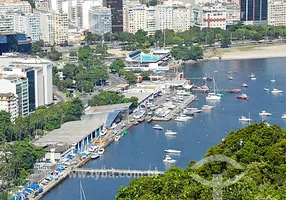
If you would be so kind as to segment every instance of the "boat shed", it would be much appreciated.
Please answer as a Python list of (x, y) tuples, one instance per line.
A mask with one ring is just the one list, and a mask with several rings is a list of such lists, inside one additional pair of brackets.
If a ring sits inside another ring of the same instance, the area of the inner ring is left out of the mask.
[(84, 150), (87, 146), (94, 138), (98, 137), (105, 124), (108, 117), (108, 113), (100, 113), (91, 117), (87, 117), (79, 121), (73, 121), (65, 123), (58, 129), (52, 131), (48, 133), (33, 143), (37, 146), (42, 147), (55, 146), (59, 144), (65, 144), (74, 149), (74, 153), (78, 153), (80, 151)]

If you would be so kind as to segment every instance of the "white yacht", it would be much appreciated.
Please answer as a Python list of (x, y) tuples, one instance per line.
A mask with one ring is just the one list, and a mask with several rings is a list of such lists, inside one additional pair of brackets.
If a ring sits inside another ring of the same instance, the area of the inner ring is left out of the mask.
[(245, 82), (244, 84), (243, 82), (242, 87), (246, 87), (247, 89), (248, 86)]
[(255, 74), (251, 73), (249, 77), (252, 78), (256, 77), (255, 76)]
[(211, 110), (215, 107), (213, 106), (207, 105), (203, 105), (202, 110)]
[(283, 91), (275, 88), (270, 92), (278, 94), (276, 93), (282, 93)]
[(275, 77), (274, 79), (274, 75), (273, 73), (273, 77), (270, 81), (273, 83), (276, 82)]
[(168, 155), (166, 155), (165, 159), (162, 161), (165, 163), (175, 163), (176, 161), (177, 160), (173, 159)]
[(256, 77), (252, 77), (249, 79), (253, 80), (256, 80)]
[(97, 153), (100, 155), (103, 155), (105, 151), (105, 149), (103, 148), (99, 148)]
[(269, 89), (268, 88), (264, 88), (264, 91), (269, 91)]
[(203, 111), (201, 110), (200, 110), (197, 108), (193, 108), (189, 107), (191, 108), (186, 108), (186, 110), (189, 110), (193, 112), (194, 113), (199, 113)]
[(219, 100), (222, 98), (215, 93), (208, 93), (207, 98), (206, 96), (206, 100)]
[(132, 116), (136, 119), (139, 119), (145, 116), (145, 112), (146, 114), (145, 110), (138, 110), (140, 111), (136, 112), (137, 113), (133, 115), (135, 116)]
[(282, 119), (286, 119), (286, 113), (283, 113), (281, 117)]
[(164, 128), (157, 124), (153, 126), (153, 129), (159, 130), (163, 130)]
[(165, 135), (177, 135), (177, 132), (175, 132), (171, 130), (166, 130)]
[(116, 135), (114, 140), (117, 141), (119, 141), (121, 137), (120, 135)]
[(248, 118), (244, 116), (241, 116), (239, 119), (239, 121), (244, 122), (249, 122), (253, 120), (249, 117)]
[(98, 153), (94, 153), (91, 155), (91, 159), (96, 159), (100, 156), (99, 155)]
[(165, 152), (166, 153), (179, 154), (182, 152), (178, 150), (169, 149), (166, 149)]
[(175, 121), (184, 122), (188, 120), (192, 119), (192, 117), (184, 115), (185, 114), (182, 114), (176, 118), (175, 117)]
[(261, 116), (271, 116), (272, 114), (265, 111), (263, 111), (258, 114)]
[(100, 133), (101, 137), (102, 136), (106, 135), (107, 131), (107, 129), (103, 129)]

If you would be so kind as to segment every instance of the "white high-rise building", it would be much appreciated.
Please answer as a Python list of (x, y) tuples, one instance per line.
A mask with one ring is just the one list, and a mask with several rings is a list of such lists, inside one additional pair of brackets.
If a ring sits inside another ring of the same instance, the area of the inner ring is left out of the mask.
[(41, 35), (40, 37), (43, 41), (52, 45), (56, 43), (56, 14), (52, 12), (40, 12), (40, 25), (41, 23), (40, 29)]
[(154, 35), (156, 31), (156, 22), (155, 11), (155, 7), (154, 7), (151, 6), (146, 8), (146, 19), (147, 29), (148, 35)]
[(0, 110), (3, 110), (10, 113), (11, 117), (11, 121), (13, 122), (18, 117), (19, 113), (19, 103), (17, 95), (14, 94), (10, 92), (8, 93), (0, 93)]
[(14, 19), (13, 15), (7, 14), (0, 14), (0, 33), (12, 33), (14, 29)]
[(135, 34), (139, 29), (145, 30), (146, 32), (147, 28), (147, 10), (145, 5), (140, 5), (138, 6), (124, 6), (123, 9), (123, 31)]
[(62, 0), (49, 0), (49, 9), (58, 13), (61, 13), (62, 11)]
[(186, 7), (180, 6), (178, 7), (174, 7), (173, 12), (173, 27), (172, 29), (176, 32), (182, 32), (188, 30), (189, 30), (192, 25), (192, 10), (190, 7)]
[(267, 22), (268, 20), (268, 25), (279, 26), (286, 26), (286, 1), (282, 0), (276, 0), (272, 1), (268, 1), (268, 17)]
[(28, 13), (30, 14), (15, 14), (14, 17), (14, 30), (15, 32), (24, 33), (29, 37), (31, 37), (33, 43), (40, 40), (40, 15), (38, 14)]
[(155, 24), (156, 30), (160, 30), (171, 29), (173, 28), (173, 7), (168, 5), (159, 5), (155, 7)]
[(89, 29), (92, 33), (96, 34), (103, 35), (106, 33), (112, 32), (112, 24), (111, 19), (112, 17), (111, 10), (110, 8), (102, 7), (91, 7), (89, 11)]
[(28, 1), (19, 1), (21, 2), (9, 3), (0, 3), (0, 13), (4, 13), (8, 11), (11, 11), (16, 12), (14, 11), (19, 11), (23, 13), (31, 13), (31, 6)]

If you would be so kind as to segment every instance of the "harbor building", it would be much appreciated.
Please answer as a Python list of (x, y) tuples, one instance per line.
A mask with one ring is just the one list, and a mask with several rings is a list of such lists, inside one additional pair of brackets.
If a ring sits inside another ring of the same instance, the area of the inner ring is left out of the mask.
[(18, 97), (14, 94), (10, 92), (11, 93), (0, 93), (0, 110), (3, 110), (10, 113), (11, 115), (11, 121), (13, 122), (18, 117), (19, 113), (19, 106)]
[(212, 6), (202, 5), (197, 5), (197, 6), (193, 8), (193, 14), (194, 26), (200, 27), (201, 29), (204, 28), (220, 28), (224, 30), (226, 30), (226, 10), (225, 8), (221, 8), (217, 6), (211, 5)]
[(267, 25), (268, 5), (268, 0), (241, 0), (241, 4), (240, 2), (241, 8), (241, 21), (246, 25)]
[(29, 98), (28, 81), (26, 77), (23, 77), (15, 75), (2, 75), (4, 74), (0, 75), (0, 93), (11, 93), (16, 96), (17, 96), (18, 100), (18, 114), (21, 116), (25, 116), (29, 114)]
[(91, 7), (89, 11), (89, 30), (94, 34), (104, 35), (106, 33), (110, 33), (112, 30), (112, 20), (111, 10), (110, 8), (102, 7)]
[(286, 26), (286, 1), (282, 0), (275, 0), (273, 1), (269, 1), (268, 4), (268, 17), (267, 22), (268, 20), (268, 25), (277, 26)]

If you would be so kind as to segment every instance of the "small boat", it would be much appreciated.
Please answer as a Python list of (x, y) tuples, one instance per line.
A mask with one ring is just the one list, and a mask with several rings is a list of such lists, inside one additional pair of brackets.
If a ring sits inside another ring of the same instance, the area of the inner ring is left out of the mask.
[(188, 120), (192, 119), (192, 117), (182, 114), (174, 119), (176, 120), (174, 121), (185, 122)]
[(213, 106), (207, 105), (203, 105), (202, 110), (211, 110), (215, 107)]
[(91, 156), (91, 159), (97, 159), (99, 156), (99, 154), (95, 153), (94, 152)]
[(233, 80), (234, 79), (233, 76), (228, 76), (228, 77), (229, 80)]
[(168, 155), (166, 155), (165, 159), (162, 161), (165, 163), (174, 163), (177, 161), (173, 159)]
[(249, 117), (248, 118), (244, 116), (241, 116), (241, 118), (239, 118), (239, 121), (245, 122), (249, 122), (253, 120), (250, 118), (250, 114), (249, 112)]
[(264, 88), (264, 91), (269, 91), (269, 89), (268, 88)]
[(243, 83), (242, 86), (243, 87), (247, 88), (249, 86), (245, 83)]
[(118, 135), (114, 137), (116, 138), (113, 140), (118, 141), (119, 141), (121, 137), (121, 136)]
[(260, 116), (271, 116), (272, 114), (265, 111), (261, 111), (263, 112), (259, 113)]
[(249, 79), (253, 80), (256, 80), (256, 77), (252, 77)]
[(252, 78), (256, 77), (255, 76), (255, 74), (251, 73), (249, 77)]
[(99, 148), (97, 153), (100, 155), (103, 155), (105, 151), (105, 149), (103, 148)]
[(192, 110), (184, 109), (183, 112), (183, 114), (188, 115), (192, 115), (190, 116), (194, 115), (194, 112)]
[(148, 123), (152, 122), (153, 118), (151, 117), (147, 119), (147, 123)]
[(269, 80), (274, 83), (275, 82), (276, 82), (275, 78), (274, 77), (274, 73), (273, 75), (273, 79)]
[(166, 153), (180, 154), (181, 152), (182, 151), (170, 149), (166, 149), (165, 152)]
[(215, 93), (209, 93), (206, 98), (206, 100), (220, 100), (221, 98), (221, 96), (219, 96)]
[(177, 132), (172, 131), (170, 130), (166, 130), (165, 135), (177, 135)]
[(197, 108), (187, 108), (184, 110), (186, 110), (190, 111), (194, 113), (199, 113), (203, 111), (201, 110), (200, 110)]
[(164, 128), (157, 124), (155, 125), (151, 128), (158, 130), (163, 130)]
[(282, 119), (286, 119), (286, 113), (283, 113), (281, 117)]
[(140, 122), (136, 121), (135, 120), (134, 125), (138, 125), (139, 123)]
[(240, 94), (242, 95), (238, 95), (237, 98), (237, 99), (248, 100), (250, 98), (245, 94)]
[(283, 91), (275, 88), (270, 92), (278, 94), (276, 93), (282, 93)]
[(222, 97), (224, 97), (224, 94), (218, 93), (217, 96)]

